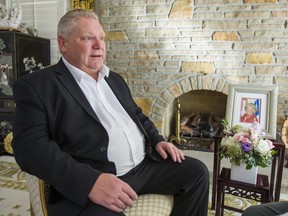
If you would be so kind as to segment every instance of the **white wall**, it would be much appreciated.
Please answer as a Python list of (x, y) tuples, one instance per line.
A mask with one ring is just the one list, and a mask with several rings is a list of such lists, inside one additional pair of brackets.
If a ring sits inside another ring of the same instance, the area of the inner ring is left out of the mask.
[(71, 6), (71, 0), (20, 0), (22, 1), (16, 0), (7, 1), (12, 5), (18, 3), (19, 3), (22, 9), (22, 22), (26, 24), (27, 27), (35, 27), (38, 31), (38, 36), (50, 39), (51, 49), (51, 64), (55, 63), (60, 59), (60, 54), (58, 50), (57, 39), (57, 25), (60, 18), (64, 15), (66, 11), (70, 10)]

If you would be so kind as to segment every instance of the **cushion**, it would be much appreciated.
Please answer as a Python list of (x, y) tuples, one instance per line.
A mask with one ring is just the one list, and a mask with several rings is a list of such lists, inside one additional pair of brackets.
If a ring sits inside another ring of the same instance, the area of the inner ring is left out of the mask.
[(131, 208), (129, 207), (124, 210), (124, 214), (127, 216), (168, 216), (171, 214), (173, 206), (174, 199), (172, 195), (168, 195), (150, 194), (146, 194), (144, 195), (140, 195), (134, 206)]

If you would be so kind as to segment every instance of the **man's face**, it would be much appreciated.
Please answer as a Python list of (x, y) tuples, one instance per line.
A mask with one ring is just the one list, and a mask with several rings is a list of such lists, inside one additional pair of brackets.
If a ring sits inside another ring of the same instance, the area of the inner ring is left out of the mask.
[(106, 46), (104, 40), (105, 34), (100, 24), (97, 20), (90, 18), (84, 18), (82, 17), (77, 19), (72, 32), (67, 38), (59, 37), (58, 38), (59, 47), (61, 51), (61, 53), (68, 62), (74, 66), (91, 75), (95, 75), (103, 65), (106, 53)]

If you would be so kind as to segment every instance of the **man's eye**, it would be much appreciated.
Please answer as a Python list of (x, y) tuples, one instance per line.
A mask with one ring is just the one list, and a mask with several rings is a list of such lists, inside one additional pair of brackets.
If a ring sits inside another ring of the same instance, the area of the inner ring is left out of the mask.
[(94, 38), (90, 36), (85, 36), (81, 38), (83, 39), (81, 40), (90, 40)]

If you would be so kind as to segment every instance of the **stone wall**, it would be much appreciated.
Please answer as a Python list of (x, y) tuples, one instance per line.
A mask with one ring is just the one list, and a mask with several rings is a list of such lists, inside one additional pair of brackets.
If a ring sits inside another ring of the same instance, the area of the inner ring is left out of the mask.
[(286, 0), (140, 0), (96, 0), (96, 6), (107, 37), (107, 65), (125, 78), (131, 88), (133, 96), (137, 102), (152, 119), (161, 130), (163, 126), (163, 120), (166, 109), (177, 97), (186, 92), (195, 89), (205, 89), (227, 93), (230, 83), (243, 84), (270, 85), (274, 84), (279, 86), (277, 117), (277, 122), (280, 126), (284, 122), (285, 116), (284, 112), (288, 110), (288, 31), (287, 27), (288, 13), (288, 4)]

